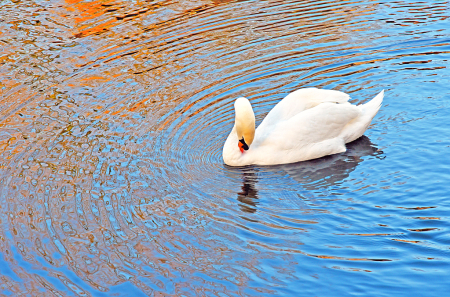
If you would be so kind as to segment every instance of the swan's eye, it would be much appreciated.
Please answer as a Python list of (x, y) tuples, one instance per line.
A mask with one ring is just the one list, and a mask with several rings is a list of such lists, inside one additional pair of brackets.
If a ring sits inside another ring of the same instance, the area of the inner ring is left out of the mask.
[(244, 139), (243, 137), (241, 140), (240, 139), (238, 145), (241, 152), (242, 153), (245, 151), (243, 150), (248, 150), (249, 148), (249, 147), (246, 143)]

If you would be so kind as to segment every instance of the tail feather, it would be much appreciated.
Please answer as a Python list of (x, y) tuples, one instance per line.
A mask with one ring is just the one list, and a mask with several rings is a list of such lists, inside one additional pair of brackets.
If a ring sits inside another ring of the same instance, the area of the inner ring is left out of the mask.
[(357, 106), (362, 110), (361, 116), (360, 116), (348, 125), (343, 131), (342, 135), (345, 142), (346, 143), (353, 141), (362, 136), (368, 127), (380, 108), (383, 100), (384, 94), (384, 89), (375, 97), (370, 101), (365, 104)]
[(374, 117), (380, 108), (384, 97), (384, 90), (382, 90), (379, 94), (370, 101), (365, 104), (361, 106), (364, 114), (371, 117), (371, 119)]

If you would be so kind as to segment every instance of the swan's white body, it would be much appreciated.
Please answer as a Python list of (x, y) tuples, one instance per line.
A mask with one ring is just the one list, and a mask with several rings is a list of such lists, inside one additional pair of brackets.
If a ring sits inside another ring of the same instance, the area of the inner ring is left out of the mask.
[[(363, 105), (351, 105), (348, 101), (351, 96), (339, 91), (309, 88), (298, 90), (288, 95), (271, 110), (255, 131), (253, 110), (248, 99), (242, 97), (237, 99), (235, 103), (235, 109), (236, 115), (235, 124), (223, 147), (223, 159), (226, 164), (232, 166), (241, 166), (253, 164), (264, 165), (270, 165), (290, 163), (317, 158), (346, 151), (346, 144), (362, 136), (381, 106), (385, 91), (380, 92), (374, 99)], [(244, 138), (249, 146), (248, 150), (241, 152), (238, 146), (240, 138)]]

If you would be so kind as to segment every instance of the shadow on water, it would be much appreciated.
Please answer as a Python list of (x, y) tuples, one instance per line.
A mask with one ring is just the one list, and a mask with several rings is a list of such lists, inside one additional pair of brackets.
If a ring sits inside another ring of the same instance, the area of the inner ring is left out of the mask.
[(256, 213), (258, 202), (258, 194), (257, 183), (262, 181), (267, 174), (271, 176), (276, 175), (282, 175), (290, 177), (300, 184), (305, 190), (310, 191), (318, 190), (339, 184), (347, 178), (365, 158), (372, 156), (381, 159), (385, 158), (384, 152), (380, 150), (371, 141), (367, 136), (363, 136), (347, 145), (347, 151), (344, 153), (327, 156), (317, 159), (295, 163), (271, 166), (257, 166), (253, 165), (249, 166), (233, 168), (225, 165), (230, 171), (241, 175), (242, 183), (240, 189), (237, 193), (237, 199), (240, 203), (241, 210), (248, 213)]

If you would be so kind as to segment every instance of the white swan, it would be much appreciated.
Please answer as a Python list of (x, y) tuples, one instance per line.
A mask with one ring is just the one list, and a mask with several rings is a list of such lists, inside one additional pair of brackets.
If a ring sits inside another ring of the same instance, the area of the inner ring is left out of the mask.
[(350, 96), (342, 92), (333, 90), (325, 90), (314, 88), (308, 88), (295, 91), (284, 98), (271, 110), (255, 131), (255, 116), (249, 100), (243, 97), (239, 98), (235, 101), (235, 124), (223, 147), (223, 159), (226, 164), (232, 166), (241, 166), (253, 164), (264, 165), (270, 165), (290, 163), (317, 158), (346, 151), (345, 143), (351, 142), (362, 136), (381, 106), (384, 95), (384, 90), (369, 102), (362, 105), (351, 105), (348, 101)]

